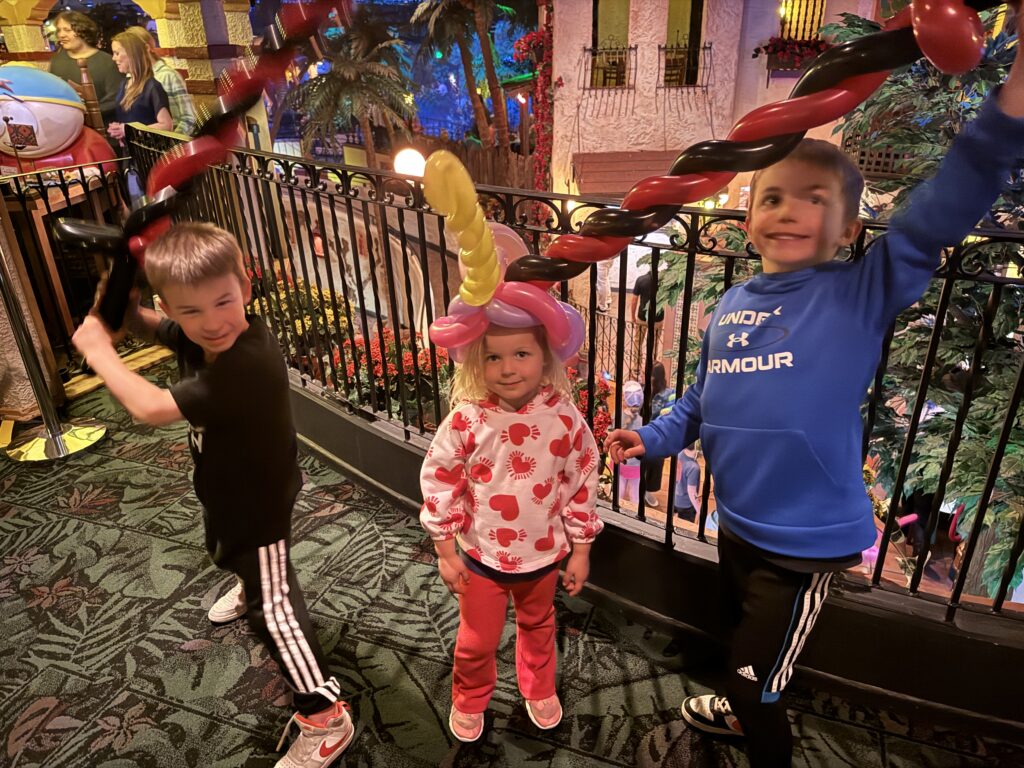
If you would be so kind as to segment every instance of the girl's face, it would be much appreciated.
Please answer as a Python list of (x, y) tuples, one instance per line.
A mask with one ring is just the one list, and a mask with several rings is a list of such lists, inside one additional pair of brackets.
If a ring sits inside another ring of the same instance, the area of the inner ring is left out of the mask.
[(112, 58), (119, 72), (126, 75), (129, 71), (129, 59), (127, 53), (123, 47), (119, 42), (114, 41), (112, 44)]
[(484, 380), (487, 389), (514, 410), (518, 410), (531, 400), (539, 391), (545, 372), (545, 351), (538, 340), (537, 334), (531, 329), (509, 329), (493, 327), (486, 333), (484, 340)]

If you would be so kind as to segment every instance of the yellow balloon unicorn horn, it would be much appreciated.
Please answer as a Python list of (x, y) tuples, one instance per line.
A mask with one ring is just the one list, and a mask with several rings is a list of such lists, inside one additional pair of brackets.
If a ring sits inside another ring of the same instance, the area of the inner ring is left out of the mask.
[(427, 158), (423, 174), (423, 190), (427, 201), (434, 210), (445, 216), (449, 227), (455, 230), (460, 248), (459, 258), (467, 269), (458, 294), (465, 303), (474, 306), (481, 306), (490, 301), (501, 278), (500, 266), (496, 255), (493, 235), (484, 218), (473, 182), (466, 169), (455, 155), (445, 150), (438, 150)]

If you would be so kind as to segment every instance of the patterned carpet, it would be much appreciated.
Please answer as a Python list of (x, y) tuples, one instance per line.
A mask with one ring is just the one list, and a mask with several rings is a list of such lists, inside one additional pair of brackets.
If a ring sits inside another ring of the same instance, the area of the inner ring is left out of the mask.
[[(0, 461), (0, 764), (11, 768), (85, 766), (93, 768), (273, 766), (277, 736), (290, 714), (285, 689), (275, 668), (242, 621), (215, 629), (204, 613), (230, 581), (209, 564), (203, 549), (199, 511), (190, 488), (188, 455), (183, 427), (157, 429), (136, 425), (101, 390), (76, 402), (72, 413), (94, 415), (112, 427), (110, 437), (93, 451), (56, 466), (30, 467)], [(462, 746), (447, 731), (450, 661), (457, 620), (456, 604), (437, 578), (431, 548), (413, 517), (307, 456), (303, 459), (306, 483), (294, 517), (294, 556), (319, 635), (355, 711), (357, 736), (339, 766), (425, 766), (738, 766), (748, 764), (737, 744), (696, 735), (684, 727), (676, 708), (686, 693), (707, 691), (706, 665), (659, 633), (579, 598), (558, 598), (561, 687), (567, 719), (554, 731), (540, 732), (529, 723), (510, 675), (514, 656), (511, 630), (506, 633), (499, 659), (503, 677), (491, 706), (485, 740)], [(789, 700), (798, 746), (796, 766), (1024, 766), (1024, 746), (936, 728), (808, 690), (793, 690)], [(158, 381), (170, 375), (166, 365), (152, 375)]]

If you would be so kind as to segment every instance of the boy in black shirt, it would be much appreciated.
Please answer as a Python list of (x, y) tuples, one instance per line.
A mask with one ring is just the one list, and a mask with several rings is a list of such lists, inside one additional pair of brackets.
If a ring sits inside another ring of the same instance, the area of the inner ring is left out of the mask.
[(179, 224), (147, 248), (146, 273), (169, 319), (136, 304), (125, 320), (129, 330), (140, 337), (154, 339), (176, 351), (181, 381), (166, 390), (127, 369), (115, 352), (110, 334), (98, 318), (88, 316), (74, 336), (74, 344), (135, 420), (158, 426), (186, 419), (195, 467), (194, 488), (203, 505), (207, 550), (216, 565), (235, 574), (239, 583), (211, 609), (210, 618), (219, 622), (244, 616), (273, 656), (293, 691), (297, 713), (287, 725), (282, 743), (293, 720), (301, 732), (277, 768), (323, 768), (336, 760), (352, 740), (354, 728), (337, 680), (330, 677), (289, 558), (290, 521), (293, 504), (301, 485), (286, 369), (277, 343), (260, 318), (244, 313), (251, 291), (239, 246), (232, 235), (210, 224)]

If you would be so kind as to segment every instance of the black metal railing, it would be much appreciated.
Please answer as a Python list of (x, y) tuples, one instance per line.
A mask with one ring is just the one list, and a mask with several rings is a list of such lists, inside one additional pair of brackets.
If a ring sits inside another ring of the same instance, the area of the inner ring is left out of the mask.
[(16, 233), (20, 251), (19, 256), (32, 287), (33, 299), (43, 319), (49, 345), (62, 372), (70, 373), (75, 366), (70, 341), (72, 332), (92, 307), (97, 282), (107, 266), (92, 255), (64, 250), (52, 237), (52, 224), (60, 217), (82, 218), (107, 223), (118, 223), (125, 209), (123, 201), (128, 199), (123, 170), (128, 158), (116, 160), (0, 176), (0, 191), (3, 197), (2, 207)]
[[(1020, 617), (1008, 601), (1020, 579), (1024, 493), (1023, 428), (1018, 414), (1024, 371), (1021, 319), (1024, 285), (1020, 272), (1024, 233), (981, 229), (946, 255), (928, 294), (892, 327), (865, 410), (864, 451), (879, 509), (879, 544), (867, 569), (847, 574), (847, 581), (908, 593), (946, 605), (950, 621), (961, 607)], [(253, 310), (265, 314), (291, 366), (307, 386), (365, 416), (397, 428), (420, 446), (447, 412), (446, 388), (453, 369), (447, 357), (426, 340), (425, 328), (446, 307), (459, 283), (455, 249), (442, 219), (425, 205), (419, 181), (391, 173), (241, 150), (207, 176), (181, 217), (215, 221), (236, 234), (247, 253), (254, 286)], [(650, 261), (660, 298), (674, 292), (662, 330), (651, 311), (643, 334), (628, 326), (627, 292), (620, 289), (608, 314), (597, 312), (597, 265), (572, 286), (560, 284), (560, 296), (576, 301), (587, 317), (587, 357), (580, 365), (575, 387), (579, 404), (598, 434), (624, 423), (620, 384), (637, 374), (645, 389), (644, 420), (650, 417), (652, 367), (662, 346), (676, 397), (692, 382), (700, 323), (724, 290), (758, 270), (759, 258), (736, 237), (743, 212), (683, 208), (664, 234), (636, 242), (615, 261), (619, 287), (627, 285), (637, 249)], [(477, 188), (488, 217), (513, 227), (536, 253), (550, 236), (575, 231), (592, 210), (611, 206), (607, 201), (492, 187)], [(613, 511), (635, 516), (670, 547), (680, 535), (705, 541), (715, 538), (711, 472), (703, 471), (701, 514), (691, 523), (671, 514), (679, 459), (668, 459), (666, 510), (646, 506), (642, 478), (635, 506), (619, 499), (620, 467), (607, 467), (604, 497)], [(131, 153), (143, 173), (172, 139), (130, 129)], [(886, 226), (869, 222), (849, 258), (860, 258)]]

